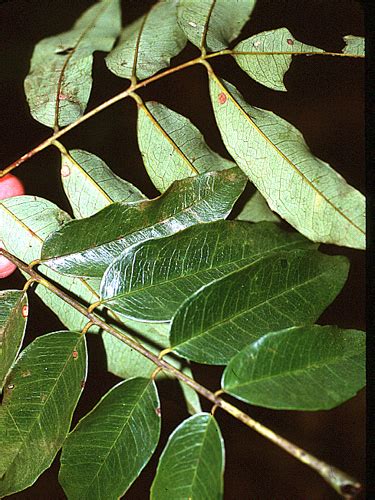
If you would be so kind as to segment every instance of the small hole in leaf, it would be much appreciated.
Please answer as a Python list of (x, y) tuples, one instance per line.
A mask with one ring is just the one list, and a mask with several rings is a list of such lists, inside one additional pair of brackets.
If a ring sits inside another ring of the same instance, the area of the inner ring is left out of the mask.
[(63, 177), (67, 177), (69, 176), (71, 172), (69, 166), (65, 164), (63, 164), (61, 170), (61, 176)]

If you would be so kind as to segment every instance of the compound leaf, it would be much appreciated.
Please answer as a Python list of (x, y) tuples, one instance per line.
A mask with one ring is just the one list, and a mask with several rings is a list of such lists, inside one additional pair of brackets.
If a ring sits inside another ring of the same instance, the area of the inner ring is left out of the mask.
[(345, 54), (350, 54), (359, 56), (364, 57), (365, 55), (365, 41), (364, 37), (362, 37), (351, 35), (346, 35), (348, 36), (344, 36), (345, 46), (342, 51)]
[(41, 336), (32, 342), (21, 354), (7, 379), (0, 411), (1, 456), (0, 461), (0, 493), (1, 497), (20, 491), (33, 484), (43, 471), (51, 465), (69, 430), (73, 413), (82, 391), (87, 371), (87, 359), (85, 337), (75, 332), (60, 331)]
[(160, 431), (160, 404), (155, 384), (148, 379), (134, 378), (115, 386), (102, 398), (92, 411), (84, 417), (66, 439), (62, 450), (59, 480), (68, 498), (73, 500), (86, 498), (116, 500), (122, 496), (138, 476), (151, 457), (158, 443)]
[(355, 395), (365, 384), (365, 332), (353, 330), (345, 330), (332, 326), (311, 325), (270, 333), (246, 347), (231, 360), (223, 373), (222, 386), (225, 391), (250, 404), (277, 409), (306, 410), (326, 410), (336, 407)]
[(121, 23), (121, 16), (119, 0), (102, 0), (88, 9), (77, 21), (71, 30), (61, 34), (41, 40), (36, 46), (32, 57), (30, 71), (24, 82), (25, 91), (32, 116), (38, 121), (47, 126), (56, 128), (68, 125), (83, 115), (91, 92), (92, 80), (91, 74), (94, 50), (109, 51), (120, 31)]
[(339, 256), (328, 256), (313, 250), (294, 250), (270, 255), (246, 267), (200, 289), (182, 304), (173, 318), (170, 333), (170, 343), (173, 350), (190, 360), (210, 364), (225, 364), (248, 344), (273, 331), (314, 322), (340, 291), (346, 280), (349, 266), (346, 258)]

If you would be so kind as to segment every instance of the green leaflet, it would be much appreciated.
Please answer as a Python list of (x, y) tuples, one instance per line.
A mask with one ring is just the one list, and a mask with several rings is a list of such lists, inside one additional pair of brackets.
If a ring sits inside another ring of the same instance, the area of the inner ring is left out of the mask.
[(174, 181), (205, 172), (222, 170), (234, 167), (234, 162), (225, 159), (210, 149), (205, 142), (202, 134), (188, 119), (163, 105), (154, 101), (138, 105), (138, 114), (137, 129), (139, 146), (146, 169), (153, 183), (159, 191), (164, 192)]
[(230, 42), (236, 38), (249, 18), (257, 0), (237, 0), (228, 4), (228, 0), (180, 0), (178, 4), (178, 22), (180, 26), (185, 33), (190, 42), (200, 48), (205, 47), (210, 51), (218, 51), (227, 48)]
[(106, 63), (109, 70), (119, 77), (131, 79), (133, 75), (142, 80), (156, 73), (161, 69), (169, 66), (171, 58), (177, 55), (184, 47), (186, 43), (186, 36), (177, 23), (176, 14), (176, 1), (160, 1), (151, 8), (149, 12), (125, 28), (117, 45), (106, 58)]
[(78, 218), (88, 217), (113, 202), (122, 201), (129, 202), (141, 200), (146, 198), (135, 186), (115, 175), (109, 167), (100, 158), (93, 154), (82, 150), (77, 149), (75, 150), (70, 150), (68, 154), (62, 154), (62, 161), (61, 174), (62, 182), (65, 192), (72, 207), (74, 216)]
[(245, 348), (230, 361), (223, 374), (222, 386), (225, 391), (251, 404), (278, 409), (307, 410), (326, 410), (338, 406), (356, 394), (365, 384), (365, 332), (353, 330), (345, 330), (332, 326), (311, 325), (293, 328), (279, 332), (269, 333)]
[(287, 53), (309, 54), (314, 53), (324, 52), (324, 50), (308, 45), (303, 44), (295, 39), (288, 29), (284, 28), (262, 32), (242, 41), (233, 48), (234, 52), (251, 52), (251, 54), (233, 55), (239, 66), (251, 77), (259, 83), (271, 89), (282, 91), (286, 91), (283, 81), (283, 77), (290, 66), (292, 59), (292, 54), (288, 55)]
[[(0, 239), (8, 250), (22, 260), (28, 263), (40, 257), (42, 245), (46, 237), (59, 228), (70, 219), (69, 215), (47, 200), (33, 196), (24, 195), (10, 198), (0, 201)], [(79, 278), (66, 277), (42, 265), (38, 267), (39, 271), (49, 279), (55, 282), (60, 286), (88, 305), (97, 300), (99, 280), (83, 280)], [(41, 285), (37, 285), (35, 289), (36, 293), (43, 301), (59, 318), (66, 327), (72, 330), (81, 330), (87, 322), (87, 318), (73, 308), (61, 299)], [(94, 327), (89, 331), (95, 331)]]
[(259, 191), (255, 190), (251, 195), (236, 218), (238, 220), (257, 223), (263, 221), (276, 222), (280, 222), (280, 218), (273, 212), (272, 212), (263, 196), (261, 195)]
[(73, 412), (79, 399), (86, 378), (87, 366), (85, 337), (74, 332), (60, 331), (41, 336), (32, 342), (21, 354), (7, 379), (2, 403), (0, 407), (0, 430), (1, 442), (0, 471), (0, 495), (3, 497), (24, 489), (33, 484), (43, 471), (51, 465), (69, 430)]
[(61, 457), (61, 467), (59, 475), (59, 481), (69, 499), (116, 500), (122, 496), (138, 476), (151, 457), (158, 443), (160, 431), (160, 404), (155, 384), (148, 379), (134, 378), (115, 386), (102, 398), (92, 411), (83, 418), (69, 435), (64, 444)]
[(160, 458), (158, 468), (151, 489), (150, 500), (184, 500), (188, 499), (211, 500), (220, 500), (223, 496), (224, 451), (224, 444), (219, 427), (214, 417), (207, 413), (201, 413), (191, 417), (180, 424), (169, 437), (168, 442)]
[(42, 258), (47, 266), (66, 274), (97, 277), (102, 276), (107, 266), (126, 248), (139, 242), (172, 234), (197, 223), (215, 220), (226, 217), (244, 188), (246, 180), (238, 167), (219, 172), (213, 172), (177, 181), (162, 195), (156, 199), (132, 203), (114, 203), (89, 218), (72, 221), (46, 239), (42, 251)]
[(103, 305), (128, 317), (145, 321), (169, 321), (183, 302), (203, 286), (241, 269), (272, 253), (282, 250), (292, 250), (298, 248), (313, 248), (314, 244), (297, 233), (286, 233), (271, 223), (255, 224), (232, 221), (218, 221), (210, 223), (197, 225), (168, 237), (149, 241), (134, 246), (125, 251), (107, 268), (101, 283), (100, 293)]
[(232, 84), (219, 80), (211, 71), (210, 76), (210, 86), (211, 98), (217, 123), (224, 143), (232, 156), (265, 198), (270, 207), (300, 232), (314, 241), (329, 243), (361, 249), (365, 248), (365, 197), (350, 185), (326, 163), (313, 156), (306, 144), (301, 133), (290, 124), (273, 113), (248, 105)]
[(365, 41), (364, 37), (360, 37), (351, 35), (346, 35), (348, 36), (344, 36), (345, 46), (342, 51), (343, 53), (356, 55), (364, 57), (365, 55)]
[(190, 360), (210, 364), (225, 364), (248, 344), (273, 331), (314, 322), (339, 293), (346, 280), (349, 266), (346, 258), (339, 256), (331, 257), (312, 250), (295, 250), (271, 255), (202, 288), (183, 303), (173, 318), (170, 333), (170, 343), (173, 350)]
[(109, 51), (120, 31), (121, 16), (119, 0), (102, 0), (91, 7), (78, 19), (71, 30), (61, 34), (41, 40), (35, 47), (31, 62), (30, 71), (24, 82), (25, 91), (32, 116), (38, 121), (49, 127), (61, 127), (71, 123), (83, 115), (90, 95), (92, 83), (91, 71), (94, 51)]
[(18, 290), (5, 290), (0, 292), (0, 393), (3, 389), (5, 379), (10, 369), (18, 354), (22, 344), (25, 332), (28, 312), (28, 301), (26, 292)]

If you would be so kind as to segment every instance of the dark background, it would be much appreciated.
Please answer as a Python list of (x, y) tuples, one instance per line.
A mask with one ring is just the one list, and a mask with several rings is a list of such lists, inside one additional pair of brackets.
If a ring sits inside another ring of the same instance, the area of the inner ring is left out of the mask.
[[(212, 60), (212, 64), (219, 74), (235, 84), (251, 104), (271, 110), (294, 124), (303, 134), (314, 154), (331, 164), (354, 186), (364, 193), (364, 65), (362, 60), (316, 56), (295, 58), (286, 77), (287, 93), (275, 92), (254, 82), (228, 57)], [(68, 30), (79, 15), (94, 2), (90, 0), (11, 0), (0, 3), (0, 106), (2, 118), (0, 136), (2, 166), (6, 166), (49, 136), (51, 131), (30, 117), (23, 90), (23, 80), (27, 73), (33, 47), (39, 39)], [(226, 447), (225, 499), (333, 499), (338, 497), (319, 476), (240, 423), (218, 410), (216, 414), (224, 436)], [(363, 392), (339, 408), (326, 412), (306, 412), (276, 411), (239, 404), (250, 415), (319, 457), (345, 470), (364, 482), (364, 447), (365, 399)], [(332, 51), (340, 51), (343, 46), (342, 36), (349, 34), (365, 35), (362, 2), (350, 0), (259, 0), (250, 21), (241, 34), (241, 40), (261, 31), (286, 26), (298, 40)], [(62, 142), (68, 148), (81, 148), (97, 154), (118, 174), (137, 185), (149, 196), (157, 194), (147, 178), (137, 146), (135, 127), (136, 111), (134, 101), (125, 100), (111, 107), (63, 137)], [(160, 101), (191, 119), (204, 134), (209, 145), (222, 155), (226, 154), (211, 111), (207, 87), (207, 79), (203, 67), (193, 67), (154, 83), (140, 91), (141, 97)], [(364, 255), (360, 251), (321, 245), (327, 253), (347, 255), (351, 262), (350, 276), (343, 292), (320, 318), (320, 324), (337, 324), (342, 327), (364, 329)], [(26, 192), (47, 198), (69, 211), (59, 180), (59, 152), (49, 147), (17, 169), (16, 173), (25, 184)], [(106, 372), (105, 357), (100, 338), (89, 336), (90, 368), (88, 381), (73, 421), (84, 415), (111, 386), (118, 382), (118, 378)], [(176, 383), (159, 383), (163, 415), (162, 433), (157, 454), (162, 450), (170, 433), (187, 415)], [(128, 81), (117, 78), (106, 69), (103, 53), (96, 53), (93, 72), (94, 84), (89, 109), (127, 87)], [(8, 498), (17, 499), (64, 499), (64, 494), (57, 481), (58, 463), (57, 459), (52, 468), (41, 476), (34, 486)], [(31, 293), (31, 307), (26, 344), (39, 335), (59, 329), (61, 325), (54, 315)], [(156, 455), (126, 495), (129, 500), (146, 499), (157, 463)], [(196, 378), (212, 390), (219, 387), (221, 368), (198, 366), (194, 369)], [(123, 23), (129, 23), (148, 9), (152, 1), (123, 1)], [(171, 63), (175, 65), (198, 55), (197, 49), (190, 45)], [(20, 288), (25, 281), (17, 273), (0, 284), (2, 288)], [(211, 408), (203, 401), (206, 411)]]

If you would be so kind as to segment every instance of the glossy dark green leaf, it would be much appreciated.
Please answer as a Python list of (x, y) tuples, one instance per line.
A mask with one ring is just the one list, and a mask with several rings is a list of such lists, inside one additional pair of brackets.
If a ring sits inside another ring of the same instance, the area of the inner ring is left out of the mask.
[(238, 220), (246, 221), (255, 223), (264, 221), (275, 222), (279, 222), (280, 220), (276, 213), (271, 210), (268, 205), (265, 199), (258, 190), (254, 190), (240, 212), (236, 218)]
[(199, 48), (206, 47), (210, 51), (218, 51), (227, 48), (230, 42), (236, 38), (249, 18), (257, 0), (238, 0), (228, 3), (228, 0), (180, 0), (178, 4), (178, 21), (181, 27), (190, 41)]
[(151, 180), (158, 190), (164, 192), (174, 181), (206, 172), (228, 169), (235, 166), (234, 162), (223, 158), (208, 147), (201, 132), (185, 117), (157, 102), (153, 101), (138, 105), (138, 119), (137, 123), (138, 141), (144, 164)]
[(362, 249), (365, 247), (365, 198), (326, 163), (315, 157), (308, 148), (301, 133), (290, 124), (271, 112), (249, 105), (233, 85), (220, 80), (211, 72), (210, 77), (211, 98), (217, 123), (224, 143), (236, 162), (265, 198), (270, 207), (299, 231), (311, 240)]
[(345, 46), (342, 52), (346, 54), (350, 54), (357, 55), (363, 57), (365, 56), (365, 38), (363, 37), (356, 36), (350, 35), (346, 35), (348, 36), (344, 36)]
[(271, 89), (282, 91), (286, 91), (283, 81), (284, 76), (289, 68), (292, 61), (292, 54), (307, 54), (324, 52), (324, 50), (302, 43), (295, 39), (288, 29), (284, 28), (259, 33), (237, 44), (233, 49), (236, 53), (243, 52), (248, 54), (236, 54), (234, 57), (239, 66), (251, 77), (259, 83)]
[(248, 344), (267, 333), (285, 328), (314, 322), (339, 293), (346, 280), (349, 266), (347, 260), (342, 256), (327, 256), (316, 251), (295, 250), (271, 255), (241, 270), (227, 276), (200, 289), (182, 304), (173, 319), (171, 327), (170, 342), (172, 348), (188, 359), (202, 363), (215, 364), (225, 364)]
[(61, 457), (61, 467), (59, 475), (59, 481), (69, 499), (116, 500), (122, 496), (137, 477), (150, 459), (158, 443), (160, 431), (160, 404), (155, 384), (148, 379), (134, 378), (115, 386), (102, 398), (92, 411), (83, 418), (69, 435), (64, 444)]
[(114, 202), (120, 201), (129, 202), (137, 201), (146, 198), (135, 186), (115, 175), (109, 167), (100, 158), (93, 154), (82, 150), (76, 149), (62, 156), (61, 174), (63, 187), (68, 198), (69, 202), (72, 207), (75, 218), (83, 218), (92, 215), (108, 205)]
[(6, 376), (16, 358), (21, 347), (24, 336), (28, 312), (28, 301), (26, 292), (18, 290), (5, 290), (0, 292), (0, 391), (2, 390)]
[(171, 58), (177, 55), (184, 47), (187, 41), (185, 34), (178, 25), (176, 16), (177, 2), (168, 0), (158, 2), (143, 16), (125, 28), (122, 33), (118, 44), (106, 58), (107, 67), (117, 76), (130, 79), (133, 75), (140, 79), (144, 79), (156, 73), (161, 69), (169, 66)]
[(277, 409), (314, 410), (330, 409), (341, 404), (355, 395), (365, 384), (365, 332), (353, 330), (346, 330), (331, 326), (311, 325), (270, 333), (245, 348), (230, 361), (223, 374), (222, 386), (225, 391), (251, 404)]
[(0, 468), (0, 496), (3, 497), (24, 489), (33, 484), (43, 471), (51, 465), (69, 430), (73, 413), (83, 388), (87, 369), (87, 358), (85, 338), (76, 332), (60, 331), (41, 336), (32, 342), (21, 354), (7, 379), (0, 411), (0, 437), (1, 441)]
[(214, 417), (207, 413), (201, 413), (191, 417), (178, 426), (170, 436), (167, 444), (160, 458), (158, 468), (151, 489), (150, 500), (184, 500), (188, 499), (211, 500), (220, 500), (223, 496), (224, 450), (224, 444), (219, 427)]
[(121, 19), (119, 0), (102, 0), (91, 7), (78, 19), (71, 30), (61, 34), (41, 40), (36, 46), (32, 57), (30, 71), (24, 82), (25, 91), (32, 116), (38, 121), (49, 127), (65, 126), (78, 119), (84, 112), (91, 92), (92, 80), (91, 74), (94, 50), (109, 51), (120, 31)]
[(105, 306), (131, 318), (146, 321), (169, 321), (183, 302), (201, 287), (249, 265), (274, 252), (302, 247), (310, 248), (315, 245), (297, 233), (287, 233), (270, 223), (254, 224), (232, 221), (218, 221), (210, 223), (196, 225), (169, 237), (150, 241), (134, 246), (122, 253), (107, 269), (102, 280), (100, 293)]
[(102, 276), (106, 268), (124, 249), (142, 241), (170, 235), (195, 224), (225, 218), (244, 188), (246, 180), (241, 171), (237, 167), (225, 171), (209, 173), (177, 181), (161, 196), (153, 200), (131, 203), (114, 203), (91, 217), (70, 222), (46, 239), (42, 251), (42, 258), (48, 266), (60, 272), (72, 275), (97, 277)]

